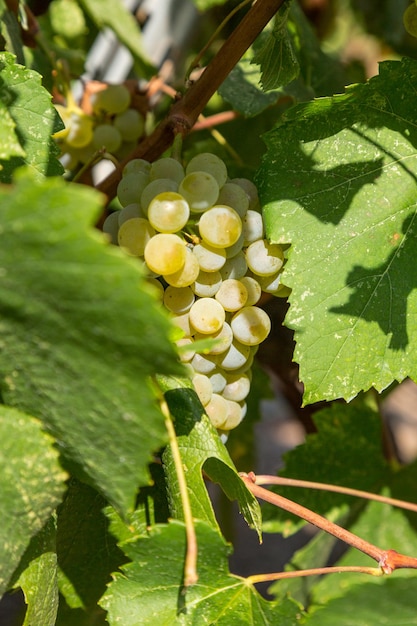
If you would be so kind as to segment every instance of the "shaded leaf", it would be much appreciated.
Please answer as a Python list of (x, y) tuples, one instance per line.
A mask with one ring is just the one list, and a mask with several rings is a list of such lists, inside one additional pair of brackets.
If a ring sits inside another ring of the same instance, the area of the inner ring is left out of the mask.
[[(13, 54), (2, 52), (0, 56), (0, 102), (2, 107), (6, 108), (10, 117), (17, 129), (17, 134), (6, 140), (13, 142), (12, 151), (4, 156), (0, 155), (0, 182), (10, 182), (13, 173), (17, 167), (27, 164), (38, 174), (49, 176), (63, 174), (63, 168), (57, 158), (59, 151), (51, 138), (52, 134), (63, 127), (58, 115), (51, 103), (51, 96), (42, 85), (40, 74), (15, 63)], [(16, 144), (15, 137), (19, 137), (20, 151)]]
[[(60, 501), (64, 491), (64, 481), (66, 477), (59, 464), (57, 451), (53, 446), (53, 439), (42, 431), (41, 422), (11, 407), (0, 405), (0, 462), (1, 488), (0, 508), (2, 523), (0, 529), (0, 594), (4, 593), (11, 578), (32, 537), (38, 533)], [(44, 566), (42, 561), (28, 576), (38, 576), (39, 569)]]
[(55, 523), (52, 518), (32, 541), (27, 552), (22, 560), (27, 562), (27, 566), (22, 572), (13, 587), (22, 587), (27, 607), (23, 626), (55, 626), (58, 607), (57, 561), (55, 539)]
[(103, 497), (90, 487), (75, 480), (71, 480), (65, 499), (58, 511), (57, 553), (61, 572), (60, 577), (60, 591), (64, 596), (68, 605), (72, 607), (82, 607), (87, 611), (94, 608), (110, 580), (110, 573), (116, 570), (125, 559), (108, 530), (109, 523), (102, 510), (107, 504)]
[(41, 417), (48, 429), (55, 434), (67, 459), (81, 467), (83, 471), (116, 506), (125, 511), (133, 506), (138, 484), (148, 482), (147, 464), (152, 451), (164, 444), (166, 437), (163, 419), (148, 383), (148, 376), (158, 371), (182, 372), (175, 351), (168, 338), (170, 323), (146, 285), (137, 261), (129, 259), (120, 251), (108, 245), (103, 236), (91, 227), (99, 214), (101, 197), (90, 189), (66, 184), (60, 179), (49, 179), (37, 184), (22, 173), (15, 188), (0, 196), (1, 233), (0, 262), (2, 277), (0, 288), (0, 368), (4, 401)]
[(147, 538), (126, 541), (121, 545), (132, 562), (123, 567), (124, 575), (116, 574), (115, 579), (102, 599), (101, 604), (108, 612), (107, 618), (110, 626), (122, 623), (126, 626), (153, 626), (157, 623), (163, 626), (180, 625), (217, 624), (221, 626), (244, 626), (248, 625), (293, 626), (299, 623), (300, 612), (299, 606), (287, 598), (280, 604), (264, 600), (246, 580), (229, 573), (227, 564), (228, 546), (217, 532), (203, 522), (196, 522), (198, 549), (198, 565), (199, 581), (184, 593), (182, 589), (183, 563), (185, 548), (185, 529), (182, 523), (176, 521), (166, 526), (159, 525), (153, 528)]
[(353, 587), (344, 595), (331, 601), (324, 607), (314, 613), (302, 623), (312, 626), (363, 626), (391, 626), (395, 624), (399, 626), (417, 626), (417, 615), (415, 609), (415, 596), (416, 580), (412, 579), (392, 579), (384, 580), (382, 586), (375, 586), (370, 583), (366, 583)]
[(415, 102), (413, 84), (417, 77), (417, 62), (410, 59), (381, 63), (380, 74), (365, 84), (352, 86), (345, 95), (296, 106), (287, 113), (282, 124), (265, 136), (268, 149), (257, 178), (264, 210), (267, 233), (272, 241), (293, 243), (282, 281), (292, 288), (286, 324), (295, 330), (296, 348), (295, 359), (300, 365), (300, 375), (305, 387), (304, 403), (341, 397), (348, 399), (373, 386), (380, 392), (394, 381), (417, 376), (415, 311), (417, 303), (416, 223), (415, 219), (417, 163), (415, 157), (417, 141)]
[(261, 75), (260, 82), (264, 90), (267, 91), (286, 85), (295, 79), (299, 73), (299, 66), (290, 35), (287, 28), (287, 23), (292, 0), (286, 0), (275, 15), (273, 27), (265, 34), (263, 43), (260, 45), (253, 58), (252, 63), (260, 65)]
[[(313, 419), (318, 432), (308, 435), (305, 443), (297, 447), (284, 455), (285, 467), (279, 474), (291, 478), (333, 484), (378, 493), (389, 477), (388, 466), (382, 454), (381, 442), (382, 437), (380, 416), (361, 402), (349, 405), (335, 404), (314, 414)], [(311, 489), (295, 488), (280, 486), (276, 489), (279, 494), (313, 510), (320, 514), (327, 514), (334, 508), (357, 503), (358, 499), (344, 495)], [(275, 507), (266, 504), (263, 508), (264, 528), (289, 534), (296, 531), (302, 521)]]

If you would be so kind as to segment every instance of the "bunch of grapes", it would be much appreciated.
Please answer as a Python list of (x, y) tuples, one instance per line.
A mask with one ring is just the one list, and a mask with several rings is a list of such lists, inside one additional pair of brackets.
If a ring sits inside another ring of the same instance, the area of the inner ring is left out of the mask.
[(104, 150), (118, 158), (129, 152), (144, 132), (145, 121), (144, 116), (131, 106), (131, 92), (124, 84), (100, 84), (101, 89), (90, 95), (88, 104), (91, 109), (91, 113), (87, 113), (69, 98), (67, 106), (55, 105), (65, 125), (64, 129), (55, 134), (54, 138), (60, 147), (62, 161), (67, 170), (75, 170), (79, 165), (90, 161), (99, 150)]
[[(191, 159), (185, 170), (179, 161), (168, 157), (160, 159), (151, 164), (141, 159), (133, 160), (126, 165), (117, 193), (122, 209), (108, 215), (103, 227), (113, 243), (124, 248), (127, 253), (141, 259), (151, 282), (157, 287), (164, 306), (171, 312), (173, 323), (181, 329), (182, 335), (177, 343), (181, 360), (188, 365), (194, 388), (214, 426), (223, 434), (240, 424), (246, 412), (245, 400), (250, 390), (252, 361), (259, 345), (269, 335), (271, 324), (268, 314), (257, 305), (263, 291), (278, 295), (286, 295), (286, 288), (279, 283), (284, 260), (283, 249), (266, 241), (256, 186), (249, 180), (240, 178), (229, 180), (225, 163), (214, 154), (203, 153)], [(201, 340), (209, 338), (213, 341), (201, 344)]]

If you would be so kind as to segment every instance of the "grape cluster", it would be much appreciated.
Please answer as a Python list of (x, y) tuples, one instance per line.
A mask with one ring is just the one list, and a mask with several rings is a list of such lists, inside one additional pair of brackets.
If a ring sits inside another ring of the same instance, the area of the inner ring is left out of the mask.
[[(127, 253), (141, 259), (151, 282), (157, 287), (164, 306), (171, 312), (173, 323), (182, 330), (183, 336), (177, 341), (181, 360), (188, 365), (193, 385), (212, 423), (223, 434), (239, 425), (246, 413), (245, 401), (250, 389), (252, 361), (260, 343), (265, 340), (271, 330), (271, 322), (266, 312), (257, 305), (263, 291), (283, 296), (286, 288), (279, 283), (284, 260), (283, 248), (266, 240), (256, 187), (250, 180), (240, 178), (229, 180), (225, 163), (214, 154), (202, 153), (191, 159), (185, 170), (180, 162), (170, 157), (162, 158), (151, 164), (141, 159), (132, 160), (126, 165), (118, 190), (118, 198), (123, 208), (108, 215), (103, 227), (113, 243), (124, 248)], [(199, 342), (209, 338), (208, 349), (199, 350)]]
[(55, 105), (66, 127), (53, 136), (60, 147), (62, 161), (67, 170), (75, 170), (79, 164), (83, 164), (89, 161), (97, 151), (103, 149), (119, 158), (131, 150), (133, 146), (143, 134), (145, 122), (144, 116), (131, 106), (131, 94), (128, 88), (122, 84), (101, 85), (103, 88), (90, 95), (89, 102), (92, 112), (88, 114), (71, 100), (66, 106), (60, 105)]

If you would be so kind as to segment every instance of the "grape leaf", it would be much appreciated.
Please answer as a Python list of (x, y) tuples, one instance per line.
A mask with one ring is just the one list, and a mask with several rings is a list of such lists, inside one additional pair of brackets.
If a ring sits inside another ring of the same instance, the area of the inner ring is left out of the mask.
[(57, 560), (55, 538), (55, 523), (52, 517), (42, 530), (33, 539), (20, 564), (19, 569), (26, 563), (17, 581), (13, 584), (14, 588), (21, 587), (24, 593), (25, 601), (27, 605), (23, 626), (53, 626), (56, 622), (58, 603)]
[[(333, 484), (378, 493), (389, 477), (389, 470), (381, 449), (381, 425), (380, 416), (360, 401), (349, 405), (335, 404), (314, 414), (313, 419), (318, 432), (308, 435), (305, 443), (297, 447), (284, 455), (285, 468), (278, 474), (291, 478)], [(332, 509), (357, 502), (357, 499), (345, 495), (316, 490), (279, 486), (278, 493), (321, 514), (328, 514)], [(263, 508), (264, 529), (268, 531), (279, 531), (287, 535), (295, 532), (302, 522), (276, 507), (266, 504)]]
[(147, 59), (144, 50), (142, 46), (141, 35), (137, 22), (121, 0), (79, 0), (81, 5), (99, 29), (106, 27), (111, 28), (121, 43), (126, 46), (133, 56), (137, 66), (138, 74), (144, 77), (149, 77), (154, 73), (155, 69)]
[[(322, 626), (333, 623), (341, 624), (347, 626), (359, 624), (363, 626), (378, 626), (382, 624), (400, 624), (408, 625), (417, 624), (415, 617), (415, 598), (412, 594), (415, 589), (417, 572), (413, 570), (397, 570), (389, 580), (384, 577), (366, 577), (352, 573), (345, 573), (334, 576), (321, 577), (320, 581), (311, 591), (310, 598), (311, 604), (309, 616), (305, 623)], [(410, 526), (403, 511), (378, 503), (371, 503), (350, 530), (378, 546), (386, 549), (390, 548), (412, 556), (416, 554), (417, 542), (415, 533)], [(338, 562), (340, 566), (357, 565), (371, 566), (374, 564), (367, 555), (350, 548)], [(353, 617), (352, 607), (355, 608)]]
[(292, 0), (285, 0), (274, 17), (274, 23), (272, 28), (265, 33), (264, 40), (255, 53), (252, 63), (260, 65), (261, 75), (260, 82), (264, 90), (276, 89), (289, 83), (297, 77), (299, 73), (299, 67), (293, 46), (291, 37), (287, 27), (287, 22)]
[(124, 574), (115, 574), (114, 579), (100, 603), (108, 612), (107, 620), (111, 626), (121, 623), (125, 626), (153, 626), (157, 623), (164, 626), (179, 625), (215, 624), (219, 626), (248, 626), (252, 625), (293, 626), (299, 623), (300, 607), (288, 598), (279, 603), (266, 601), (259, 595), (251, 584), (244, 579), (230, 574), (228, 570), (227, 557), (229, 548), (219, 533), (203, 522), (196, 522), (198, 549), (198, 565), (199, 581), (182, 593), (183, 561), (186, 540), (184, 524), (175, 520), (168, 525), (157, 525), (150, 530), (147, 538), (126, 540), (120, 545), (132, 562), (122, 567)]
[(265, 136), (268, 149), (257, 177), (262, 200), (268, 237), (274, 242), (291, 242), (292, 246), (282, 281), (292, 288), (286, 324), (295, 331), (296, 348), (295, 359), (300, 365), (300, 376), (305, 386), (304, 403), (343, 397), (348, 400), (373, 385), (380, 392), (394, 381), (417, 376), (416, 344), (417, 338), (416, 308), (417, 304), (416, 221), (416, 157), (417, 134), (414, 84), (417, 78), (417, 62), (409, 59), (381, 63), (380, 74), (367, 83), (350, 87), (346, 94), (295, 107), (286, 114), (283, 123)]
[(0, 263), (2, 278), (0, 289), (0, 375), (3, 397), (6, 402), (42, 418), (45, 425), (56, 437), (67, 460), (77, 465), (114, 505), (124, 511), (133, 506), (138, 484), (148, 482), (147, 464), (153, 451), (163, 445), (166, 439), (164, 422), (147, 379), (156, 372), (183, 373), (175, 351), (168, 337), (171, 325), (144, 280), (138, 261), (128, 258), (118, 249), (109, 245), (103, 236), (92, 228), (101, 209), (101, 195), (86, 187), (67, 184), (59, 178), (36, 181), (22, 172), (15, 187), (0, 195)]
[[(12, 54), (4, 52), (0, 54), (0, 110), (7, 108), (8, 114), (16, 128), (16, 132), (5, 137), (6, 146), (3, 146), (0, 155), (0, 182), (9, 183), (15, 168), (27, 164), (38, 174), (49, 176), (63, 174), (63, 168), (57, 158), (59, 151), (50, 135), (64, 127), (51, 101), (51, 96), (41, 84), (42, 77), (36, 72), (15, 63), (15, 59)], [(4, 155), (4, 150), (10, 141), (10, 152)], [(16, 144), (16, 136), (20, 143), (20, 151)]]
[(18, 62), (24, 64), (25, 61), (23, 44), (20, 29), (20, 25), (16, 15), (13, 11), (9, 9), (4, 0), (0, 0), (0, 36), (1, 48), (15, 55)]
[(375, 586), (368, 582), (363, 583), (351, 589), (342, 597), (333, 599), (324, 607), (314, 613), (302, 623), (310, 626), (366, 626), (417, 626), (417, 615), (415, 609), (415, 593), (416, 583), (415, 579), (388, 579), (380, 586)]
[[(408, 521), (404, 511), (388, 505), (375, 502), (370, 502), (364, 512), (350, 528), (351, 532), (384, 549), (393, 549), (406, 555), (415, 556), (417, 552), (417, 538), (414, 530)], [(316, 608), (344, 594), (351, 588), (363, 585), (364, 577), (354, 573), (344, 573), (339, 576), (329, 576), (321, 578), (310, 593), (310, 600), (312, 607)], [(353, 548), (349, 548), (337, 562), (341, 566), (375, 566), (375, 562), (368, 556)], [(417, 574), (417, 570), (402, 569), (395, 572), (392, 578), (414, 578), (415, 585)], [(369, 577), (370, 585), (368, 590), (371, 599), (373, 592), (372, 587), (384, 585), (386, 577)]]
[(102, 511), (107, 502), (94, 489), (72, 478), (65, 498), (58, 510), (57, 523), (57, 551), (59, 566), (59, 588), (67, 604), (60, 607), (60, 623), (69, 623), (72, 618), (79, 623), (90, 614), (97, 614), (97, 602), (104, 592), (107, 584), (111, 579), (110, 573), (126, 560), (122, 552), (117, 548), (114, 537), (108, 530), (109, 522)]
[[(237, 473), (225, 447), (206, 414), (195, 392), (185, 380), (160, 378), (160, 384), (165, 393), (165, 397), (171, 413), (174, 418), (178, 444), (185, 473), (193, 516), (206, 521), (217, 529), (217, 524), (202, 474), (203, 470), (213, 482), (219, 483), (226, 495), (232, 500), (238, 500), (241, 511), (249, 525), (253, 526), (260, 533), (261, 523), (260, 510), (256, 499), (247, 488)], [(171, 451), (168, 447), (164, 454), (164, 458), (173, 515), (178, 518), (182, 518), (182, 506), (177, 475)]]
[(8, 583), (31, 539), (43, 526), (62, 498), (66, 476), (58, 462), (58, 453), (53, 446), (53, 439), (42, 431), (42, 424), (34, 418), (11, 407), (0, 405), (0, 458), (1, 492), (0, 508), (2, 523), (0, 529), (0, 596), (5, 592)]

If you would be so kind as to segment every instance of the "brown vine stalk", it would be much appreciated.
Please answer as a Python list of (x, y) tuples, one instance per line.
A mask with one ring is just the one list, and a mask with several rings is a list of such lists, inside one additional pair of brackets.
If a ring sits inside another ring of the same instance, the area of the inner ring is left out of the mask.
[(257, 0), (246, 14), (196, 81), (178, 101), (174, 103), (166, 118), (160, 123), (150, 135), (140, 142), (133, 152), (128, 155), (112, 173), (96, 187), (110, 198), (115, 197), (117, 186), (121, 178), (124, 165), (129, 161), (135, 158), (141, 158), (152, 161), (160, 157), (163, 152), (171, 146), (177, 133), (185, 136), (190, 132), (207, 103), (249, 47), (282, 5), (285, 0)]

